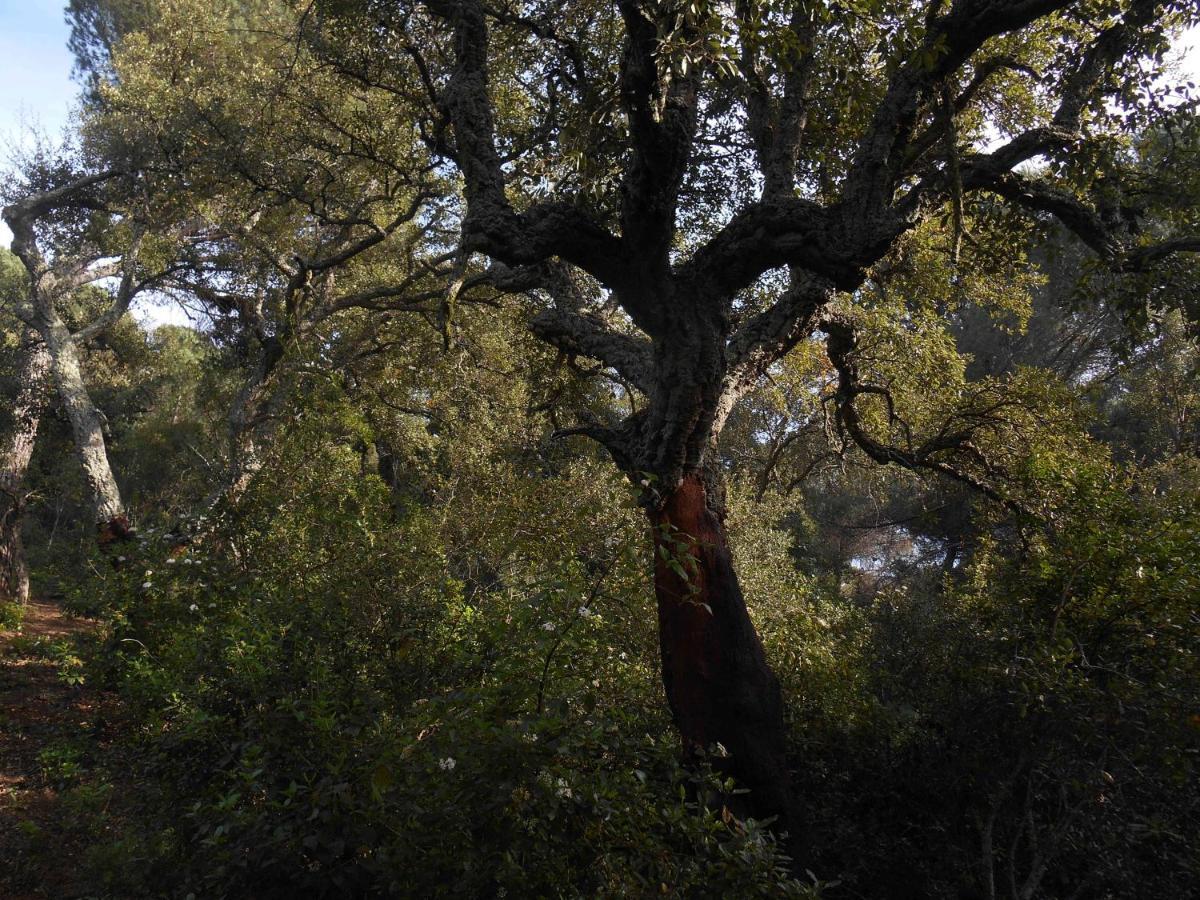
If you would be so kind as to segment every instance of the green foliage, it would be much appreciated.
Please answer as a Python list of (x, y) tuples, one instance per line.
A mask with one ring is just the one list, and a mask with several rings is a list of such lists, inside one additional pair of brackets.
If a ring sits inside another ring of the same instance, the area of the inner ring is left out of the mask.
[[(84, 350), (84, 377), (108, 421), (105, 438), (137, 529), (133, 540), (98, 550), (66, 423), (51, 408), (38, 437), (26, 530), (38, 591), (100, 621), (97, 646), (16, 637), (14, 648), (52, 660), (65, 684), (108, 691), (121, 711), (116, 741), (74, 740), (41, 747), (36, 765), (58, 792), (98, 896), (796, 897), (1188, 896), (1199, 874), (1200, 586), (1194, 261), (1114, 274), (1038, 219), (978, 193), (946, 201), (897, 242), (858, 289), (813, 312), (855, 323), (861, 427), (900, 464), (926, 448), (925, 467), (876, 466), (834, 417), (840, 381), (819, 331), (800, 341), (730, 413), (713, 466), (727, 477), (728, 531), (743, 590), (787, 699), (788, 757), (802, 804), (804, 857), (792, 861), (765, 823), (736, 820), (724, 803), (740, 787), (681, 754), (660, 684), (648, 535), (668, 568), (689, 584), (697, 573), (688, 538), (668, 528), (649, 536), (645, 513), (599, 449), (562, 426), (639, 420), (647, 401), (611, 371), (534, 341), (526, 325), (546, 301), (485, 286), (471, 257), (450, 290), (442, 277), (462, 238), (462, 188), (441, 163), (454, 147), (442, 104), (427, 102), (450, 76), (453, 47), (422, 5), (270, 0), (71, 0), (72, 44), (92, 90), (83, 130), (84, 155), (146, 165), (157, 218), (197, 224), (195, 273), (169, 288), (207, 305), (203, 329), (143, 328), (127, 316)], [(891, 73), (935, 70), (948, 42), (922, 43), (930, 4), (739, 2), (735, 11), (700, 1), (652, 6), (654, 65), (671, 86), (648, 117), (660, 124), (676, 87), (697, 91), (702, 122), (678, 200), (673, 262), (717, 230), (761, 187), (743, 125), (756, 81), (773, 95), (812, 50), (794, 200), (837, 202)], [(629, 154), (620, 9), (588, 2), (490, 6), (490, 89), (506, 194), (518, 210), (553, 196), (617, 230)], [(1198, 160), (1194, 106), (1171, 107), (1140, 69), (1190, 11), (1177, 2), (1118, 64), (1069, 148), (1038, 166), (1064, 198), (1087, 197), (1136, 246), (1197, 229)], [(1053, 120), (1056, 79), (1079, 68), (1082, 43), (1112, 23), (1118, 4), (1089, 2), (992, 40), (940, 89), (968, 93), (946, 137), (951, 157)], [(243, 492), (213, 503), (236, 456), (229, 411), (250, 384), (268, 398), (251, 418), (263, 465)], [(425, 193), (429, 204), (381, 243), (308, 281), (290, 276), (296, 257), (319, 258), (357, 228), (374, 235)], [(932, 91), (908, 110), (924, 160), (887, 160), (917, 180), (949, 171)], [(51, 240), (118, 253), (131, 239), (126, 221), (102, 223), (84, 209), (45, 225)], [(730, 301), (730, 328), (777, 301), (787, 273), (780, 267)], [(578, 311), (633, 333), (598, 284), (580, 278)], [(89, 288), (63, 299), (61, 316), (76, 329), (108, 305), (109, 291)], [(52, 184), (67, 164), (44, 153), (6, 193)], [(0, 300), (11, 306), (28, 286), (12, 254), (0, 251)], [(162, 232), (147, 237), (142, 268), (166, 266), (179, 249)], [(0, 375), (7, 377), (20, 326), (0, 319)], [(362, 303), (314, 316), (323, 301), (358, 292)], [(0, 627), (19, 625), (19, 608), (0, 606)], [(48, 837), (29, 821), (17, 826), (32, 844)], [(123, 794), (123, 819), (105, 820)]]
[(25, 611), (24, 605), (16, 602), (5, 601), (0, 603), (0, 631), (15, 631), (19, 629), (24, 619)]
[[(437, 507), (395, 506), (386, 484), (361, 472), (359, 459), (326, 428), (339, 400), (291, 428), (265, 479), (219, 525), (221, 553), (199, 548), (175, 551), (160, 531), (146, 528), (135, 551), (138, 564), (105, 580), (107, 642), (94, 661), (97, 678), (119, 690), (137, 724), (135, 746), (162, 798), (144, 810), (148, 835), (169, 821), (174, 836), (154, 872), (173, 871), (180, 893), (229, 892), (271, 896), (389, 893), (410, 896), (691, 896), (714, 889), (746, 896), (806, 895), (786, 873), (772, 836), (753, 823), (734, 824), (700, 801), (727, 791), (708, 775), (680, 769), (676, 742), (658, 704), (653, 652), (639, 623), (651, 614), (639, 574), (642, 559), (610, 498), (625, 491), (589, 463), (530, 478), (495, 465), (489, 484), (460, 480), (477, 462), (463, 456), (439, 479), (470, 496), (446, 500), (472, 509), (460, 519)], [(525, 523), (516, 538), (502, 527), (512, 516)]]
[[(1200, 692), (1199, 645), (1193, 605), (1200, 569), (1194, 536), (1200, 522), (1195, 493), (1157, 495), (1123, 475), (1077, 480), (1069, 505), (1051, 535), (1015, 556), (993, 546), (977, 555), (966, 577), (941, 597), (902, 585), (878, 593), (870, 608), (826, 619), (825, 632), (813, 644), (829, 646), (828, 657), (796, 667), (799, 689), (815, 707), (798, 735), (812, 764), (804, 788), (832, 829), (821, 836), (847, 883), (867, 891), (889, 872), (902, 873), (908, 888), (924, 896), (948, 896), (991, 878), (1003, 890), (1007, 873), (1046, 896), (1060, 896), (1083, 878), (1121, 896), (1185, 894), (1196, 872), (1189, 841), (1200, 799), (1193, 787), (1200, 736), (1190, 710)], [(824, 669), (841, 690), (804, 690), (805, 669)], [(840, 854), (842, 846), (878, 848), (856, 858)]]
[(80, 760), (80, 751), (74, 746), (53, 746), (42, 750), (38, 755), (38, 760), (43, 776), (47, 782), (59, 786), (69, 785), (78, 779), (82, 771)]

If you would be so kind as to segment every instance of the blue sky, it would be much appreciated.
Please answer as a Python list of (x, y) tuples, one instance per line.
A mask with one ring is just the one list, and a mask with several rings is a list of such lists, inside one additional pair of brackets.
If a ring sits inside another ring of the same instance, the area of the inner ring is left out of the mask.
[(0, 0), (0, 142), (6, 145), (19, 138), (27, 125), (38, 126), (55, 139), (67, 121), (69, 110), (77, 92), (77, 86), (70, 78), (73, 60), (66, 46), (69, 32), (65, 22), (63, 0)]
[[(53, 140), (59, 138), (68, 120), (79, 87), (70, 79), (73, 59), (66, 46), (69, 34), (63, 12), (65, 5), (63, 0), (0, 0), (0, 171), (4, 168), (13, 147), (27, 144), (30, 127), (43, 132)], [(0, 242), (7, 245), (12, 236), (0, 222)]]

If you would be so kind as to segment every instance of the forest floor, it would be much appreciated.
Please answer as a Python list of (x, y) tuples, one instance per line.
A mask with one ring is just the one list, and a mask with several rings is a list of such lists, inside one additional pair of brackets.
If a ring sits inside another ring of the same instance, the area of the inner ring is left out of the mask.
[(81, 873), (88, 849), (110, 838), (114, 827), (113, 800), (122, 793), (93, 767), (111, 743), (115, 698), (83, 682), (77, 647), (95, 628), (89, 620), (71, 617), (51, 602), (36, 600), (29, 602), (19, 631), (0, 631), (0, 900), (84, 897), (93, 892)]

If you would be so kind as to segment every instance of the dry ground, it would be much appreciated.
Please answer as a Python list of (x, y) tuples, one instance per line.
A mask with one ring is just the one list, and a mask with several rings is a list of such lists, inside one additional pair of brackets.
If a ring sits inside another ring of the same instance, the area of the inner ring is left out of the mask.
[(72, 683), (68, 676), (76, 671), (72, 651), (74, 640), (94, 627), (89, 621), (66, 616), (60, 608), (46, 601), (30, 601), (20, 631), (0, 631), (0, 900), (85, 897), (91, 892), (80, 874), (80, 860), (94, 837), (95, 823), (104, 821), (114, 788), (89, 783), (88, 763), (106, 743), (105, 713), (113, 700), (89, 685)]

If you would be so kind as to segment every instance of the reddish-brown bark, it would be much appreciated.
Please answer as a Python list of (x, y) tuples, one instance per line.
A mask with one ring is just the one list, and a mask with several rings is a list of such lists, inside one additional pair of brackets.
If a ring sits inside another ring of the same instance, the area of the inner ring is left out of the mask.
[(97, 527), (97, 542), (100, 550), (109, 556), (115, 569), (121, 569), (124, 557), (117, 555), (119, 546), (133, 541), (135, 534), (126, 516), (122, 515), (101, 523)]
[(779, 682), (767, 663), (760, 639), (751, 620), (732, 563), (722, 519), (709, 502), (703, 476), (692, 473), (651, 516), (655, 546), (655, 583), (658, 607), (663, 679), (667, 698), (686, 750), (692, 754), (716, 749), (715, 766), (725, 774), (732, 775), (750, 794), (734, 796), (729, 802), (735, 813), (759, 817), (778, 816), (784, 828), (792, 825), (790, 776), (786, 760), (782, 697)]

